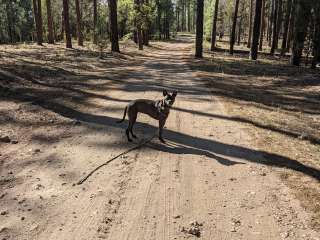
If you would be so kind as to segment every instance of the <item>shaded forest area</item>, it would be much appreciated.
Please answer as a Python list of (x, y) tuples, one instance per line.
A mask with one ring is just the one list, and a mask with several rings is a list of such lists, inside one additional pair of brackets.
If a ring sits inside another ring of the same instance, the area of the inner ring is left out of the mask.
[(315, 68), (320, 59), (320, 2), (315, 0), (205, 0), (192, 1), (188, 0), (179, 0), (175, 1), (167, 0), (138, 0), (134, 1), (122, 0), (110, 0), (106, 1), (90, 0), (35, 0), (31, 1), (19, 0), (8, 1), (2, 0), (0, 4), (0, 23), (3, 27), (0, 31), (0, 43), (35, 42), (41, 46), (45, 41), (51, 44), (55, 42), (65, 40), (67, 48), (72, 48), (72, 39), (77, 39), (78, 46), (83, 46), (84, 41), (91, 41), (104, 49), (111, 45), (111, 51), (119, 52), (119, 40), (133, 39), (140, 50), (149, 44), (149, 39), (173, 39), (177, 32), (185, 32), (196, 33), (195, 52), (195, 57), (202, 57), (204, 41), (210, 41), (210, 51), (218, 50), (216, 46), (216, 39), (227, 37), (229, 53), (233, 55), (235, 45), (246, 45), (250, 58), (254, 60), (258, 58), (258, 51), (262, 51), (271, 55), (278, 55), (283, 56), (290, 53), (290, 64), (299, 65), (304, 56), (305, 62)]

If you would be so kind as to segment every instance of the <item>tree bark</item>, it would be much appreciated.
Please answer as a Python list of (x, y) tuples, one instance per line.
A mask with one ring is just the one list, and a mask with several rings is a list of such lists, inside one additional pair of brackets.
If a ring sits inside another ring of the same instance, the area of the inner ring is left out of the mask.
[(211, 44), (211, 51), (214, 51), (216, 43), (216, 38), (217, 32), (216, 34), (217, 24), (217, 20), (219, 4), (219, 0), (216, 0), (215, 3), (214, 14), (212, 27)]
[(182, 25), (181, 28), (183, 29), (181, 29), (184, 33), (185, 29), (185, 24), (186, 26), (185, 21), (186, 21), (185, 10), (185, 0), (181, 0), (181, 5), (182, 9), (181, 7), (182, 11), (181, 10), (182, 14), (182, 18), (181, 21)]
[[(156, 1), (157, 9), (157, 22), (159, 34), (159, 39), (161, 39), (161, 34), (162, 30), (161, 25), (161, 11), (160, 4), (160, 0), (158, 0)], [(178, 27), (177, 31), (181, 30), (179, 28), (179, 20), (178, 21), (178, 24), (177, 29)], [(178, 20), (179, 19), (179, 13), (178, 11)]]
[(253, 0), (250, 0), (250, 8), (249, 23), (249, 34), (248, 39), (247, 46), (249, 49), (251, 45), (252, 35), (252, 29), (253, 13)]
[(239, 0), (235, 0), (235, 6), (233, 20), (232, 30), (230, 38), (230, 51), (229, 49), (230, 54), (233, 54), (234, 53), (234, 49), (235, 37), (236, 27), (238, 12), (239, 4)]
[(179, 32), (180, 30), (180, 16), (179, 9), (176, 9), (176, 14), (177, 24), (176, 28), (177, 26), (176, 31)]
[(46, 0), (47, 14), (48, 30), (48, 43), (50, 44), (54, 44), (54, 39), (53, 22), (52, 13), (51, 4), (51, 0)]
[(63, 5), (64, 25), (65, 29), (66, 43), (66, 47), (68, 48), (72, 48), (71, 34), (70, 30), (69, 15), (69, 1), (67, 0), (63, 0)]
[(278, 12), (277, 21), (276, 36), (275, 49), (278, 49), (278, 45), (281, 28), (282, 20), (282, 2), (283, 4), (282, 0), (278, 0)]
[[(149, 46), (149, 28), (150, 24), (148, 20), (149, 19), (146, 19), (146, 23), (145, 24), (146, 28), (145, 29), (144, 28), (142, 32), (143, 36), (143, 43), (145, 46)], [(143, 0), (143, 3), (145, 2), (148, 6), (149, 3), (149, 2), (150, 1), (146, 0), (145, 1)]]
[(242, 31), (241, 33), (242, 27), (243, 16), (244, 10), (244, 2), (241, 3), (243, 3), (241, 7), (241, 14), (239, 22), (238, 30), (237, 39), (237, 45), (240, 45), (241, 41), (241, 35)]
[(34, 17), (35, 19), (36, 27), (37, 39), (37, 43), (38, 45), (42, 45), (43, 41), (43, 35), (42, 22), (41, 5), (41, 0), (33, 0)]
[(190, 13), (191, 15), (190, 6), (190, 0), (186, 0), (188, 1), (187, 10), (188, 19), (187, 17), (188, 22), (187, 29), (188, 32), (191, 32), (191, 18)]
[(316, 67), (317, 62), (320, 60), (320, 13), (320, 3), (317, 3), (317, 7), (316, 5), (314, 9), (315, 11), (315, 30), (313, 40), (313, 47), (314, 45), (313, 54), (314, 54), (313, 57), (311, 68), (313, 69), (317, 68)]
[(292, 4), (291, 13), (289, 24), (289, 30), (287, 38), (286, 51), (289, 51), (291, 47), (292, 43), (294, 29), (295, 15), (295, 11), (296, 1), (298, 0), (292, 0)]
[(65, 30), (64, 15), (64, 11), (62, 8), (61, 15), (61, 34), (60, 32), (61, 36), (61, 40), (65, 39), (64, 38), (65, 33), (64, 35)]
[[(14, 43), (15, 42), (14, 39), (13, 33), (14, 25), (13, 27), (14, 21), (12, 20), (13, 12), (12, 5), (12, 1), (7, 1), (5, 7), (6, 5), (7, 22), (8, 32), (9, 38), (10, 43)], [(35, 17), (36, 19), (36, 14)]]
[(294, 31), (293, 38), (292, 57), (291, 55), (290, 63), (293, 65), (299, 66), (300, 65), (306, 34), (310, 16), (310, 7), (309, 2), (308, 2), (304, 0), (297, 0), (295, 15)]
[(287, 0), (286, 13), (285, 17), (284, 26), (283, 39), (281, 49), (281, 55), (283, 56), (287, 50), (287, 41), (289, 29), (289, 24), (291, 12), (292, 6), (292, 0)]
[(109, 14), (110, 28), (111, 50), (114, 52), (120, 52), (119, 47), (118, 31), (117, 12), (117, 0), (109, 0)]
[(264, 29), (265, 31), (265, 2), (266, 4), (265, 0), (262, 0), (262, 4), (261, 17), (261, 21), (260, 36), (259, 46), (259, 50), (262, 51), (263, 47)]
[(277, 41), (277, 26), (278, 20), (277, 22), (278, 14), (278, 2), (279, 4), (278, 0), (274, 0), (274, 5), (273, 22), (273, 28), (272, 39), (272, 43), (271, 47), (270, 54), (274, 54), (275, 52)]
[(93, 43), (96, 44), (97, 44), (98, 41), (97, 36), (97, 13), (98, 15), (97, 10), (97, 0), (93, 0)]
[[(137, 35), (138, 48), (139, 50), (143, 50), (143, 37), (141, 23), (136, 20), (138, 19), (135, 19), (135, 24)], [(135, 0), (134, 3), (136, 10), (137, 8), (139, 13), (140, 11), (140, 0)], [(141, 21), (140, 18), (139, 20)]]
[(196, 26), (196, 44), (195, 57), (198, 58), (202, 58), (203, 54), (203, 27), (204, 9), (204, 0), (197, 0), (197, 7)]
[(250, 54), (250, 58), (253, 60), (256, 60), (258, 55), (258, 49), (259, 39), (261, 20), (261, 16), (262, 0), (256, 0), (255, 13), (253, 30), (252, 41)]
[(80, 5), (79, 0), (75, 0), (76, 13), (77, 21), (77, 32), (78, 44), (79, 46), (83, 46), (83, 41), (82, 24), (82, 16), (81, 9)]
[(274, 18), (275, 0), (270, 0), (270, 3), (271, 7), (270, 5), (271, 10), (270, 8), (269, 24), (269, 29), (268, 42), (268, 46), (270, 47), (272, 46), (272, 42), (273, 26)]

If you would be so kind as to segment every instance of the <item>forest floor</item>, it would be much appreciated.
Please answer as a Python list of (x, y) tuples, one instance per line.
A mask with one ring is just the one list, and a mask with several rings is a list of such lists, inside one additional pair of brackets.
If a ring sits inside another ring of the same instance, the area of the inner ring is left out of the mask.
[[(214, 239), (271, 239), (320, 240), (320, 123), (319, 72), (287, 65), (285, 60), (264, 55), (259, 61), (250, 61), (243, 51), (230, 57), (222, 48), (213, 55), (207, 51), (203, 60), (193, 59), (193, 38), (182, 34), (175, 40), (167, 42), (154, 42), (141, 53), (131, 44), (121, 45), (122, 54), (101, 53), (90, 47), (67, 50), (60, 44), (42, 47), (32, 45), (0, 46), (0, 136), (3, 142), (0, 142), (0, 239), (76, 239)], [(127, 122), (120, 124), (114, 123), (123, 116), (124, 107), (130, 100), (138, 98), (159, 99), (164, 88), (178, 90), (178, 95), (163, 132), (168, 144), (163, 144), (156, 138), (146, 145), (119, 158), (100, 169), (81, 185), (75, 184), (93, 169), (122, 152), (151, 137), (157, 129), (157, 121), (141, 114), (135, 127), (139, 139), (132, 143), (127, 142), (124, 132)]]

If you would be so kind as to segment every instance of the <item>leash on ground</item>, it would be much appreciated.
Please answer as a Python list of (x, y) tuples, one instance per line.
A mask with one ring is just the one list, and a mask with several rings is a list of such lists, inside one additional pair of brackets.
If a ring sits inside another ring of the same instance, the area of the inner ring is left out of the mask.
[(92, 175), (98, 170), (102, 167), (105, 166), (111, 162), (124, 155), (129, 153), (130, 152), (138, 149), (150, 142), (151, 142), (154, 137), (155, 137), (156, 133), (154, 133), (152, 137), (146, 140), (141, 142), (137, 145), (125, 151), (110, 159), (104, 163), (98, 166), (94, 169), (92, 171), (79, 181), (78, 180), (77, 185), (81, 185), (84, 182)]

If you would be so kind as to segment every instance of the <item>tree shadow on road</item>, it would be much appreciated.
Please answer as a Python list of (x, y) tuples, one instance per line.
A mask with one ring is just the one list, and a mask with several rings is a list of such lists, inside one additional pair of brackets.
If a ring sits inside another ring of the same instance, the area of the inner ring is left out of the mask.
[[(164, 134), (167, 140), (176, 145), (173, 149), (166, 146), (153, 143), (151, 147), (158, 150), (168, 152), (174, 154), (193, 154), (202, 156), (204, 155), (210, 158), (212, 158), (223, 164), (228, 166), (241, 163), (233, 160), (227, 159), (229, 157), (238, 159), (244, 162), (252, 162), (264, 165), (289, 169), (300, 172), (313, 178), (320, 181), (320, 170), (284, 156), (264, 151), (259, 151), (244, 147), (230, 144), (222, 143), (214, 140), (193, 136), (167, 129), (166, 128)], [(117, 119), (112, 117), (96, 115), (88, 113), (85, 113), (57, 103), (52, 104), (46, 101), (37, 103), (42, 107), (68, 118), (76, 119), (84, 122), (102, 125), (114, 129), (124, 129), (127, 124), (126, 120), (124, 125), (116, 123)], [(157, 128), (146, 123), (139, 123), (138, 127), (145, 129), (150, 129), (151, 133), (157, 131)]]

